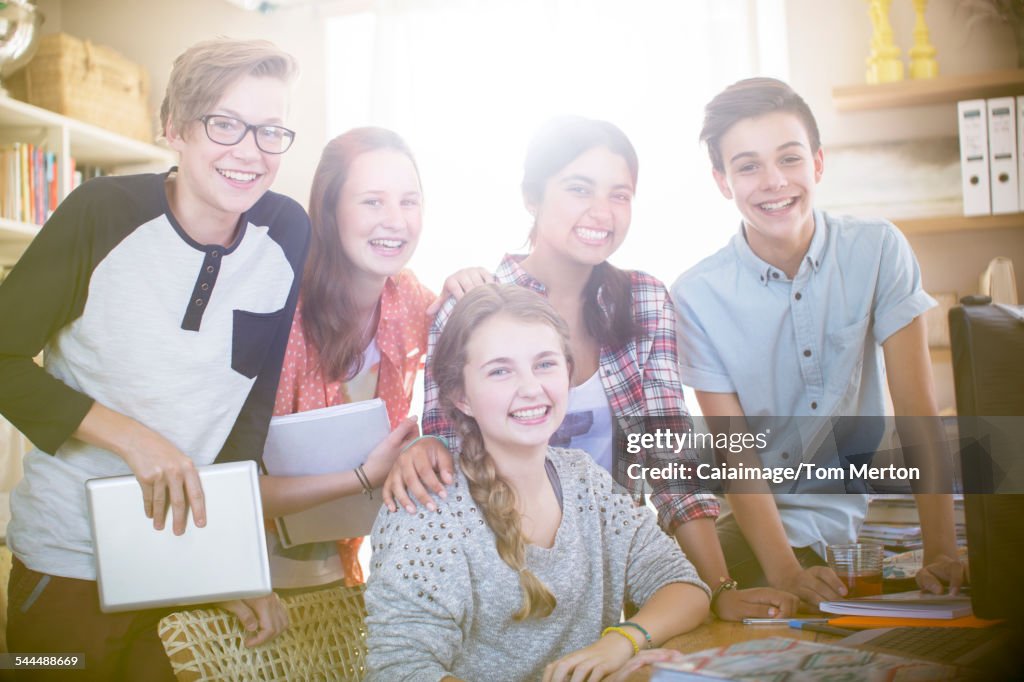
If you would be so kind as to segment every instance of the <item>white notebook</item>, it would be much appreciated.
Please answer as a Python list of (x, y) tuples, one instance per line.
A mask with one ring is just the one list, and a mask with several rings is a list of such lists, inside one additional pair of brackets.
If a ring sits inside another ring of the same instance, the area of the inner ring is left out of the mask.
[(833, 601), (824, 601), (819, 604), (819, 609), (823, 612), (842, 615), (928, 619), (952, 619), (971, 615), (972, 609), (970, 597), (966, 595), (937, 595), (921, 591), (912, 591)]
[(101, 611), (110, 612), (173, 605), (187, 605), (267, 595), (272, 591), (256, 464), (251, 461), (209, 465), (198, 469), (206, 504), (207, 525), (198, 529), (189, 510), (185, 534), (174, 536), (170, 513), (163, 531), (155, 530), (151, 519), (145, 517), (141, 489), (134, 475), (92, 479), (86, 482), (86, 493), (94, 544)]
[[(365, 463), (370, 452), (390, 433), (390, 424), (385, 405), (380, 398), (351, 403), (275, 417), (271, 420), (263, 457), (263, 466), (268, 474), (279, 476), (301, 476), (354, 470), (358, 465)], [(281, 543), (286, 547), (315, 542), (332, 541), (344, 538), (359, 537), (369, 534), (381, 506), (381, 496), (360, 494), (340, 498), (305, 511), (275, 519)]]

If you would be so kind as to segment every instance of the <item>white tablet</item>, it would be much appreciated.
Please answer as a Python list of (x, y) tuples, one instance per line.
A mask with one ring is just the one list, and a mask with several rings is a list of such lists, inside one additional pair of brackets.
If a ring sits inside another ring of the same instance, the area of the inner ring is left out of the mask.
[(110, 612), (174, 605), (186, 605), (260, 596), (271, 593), (271, 584), (256, 464), (247, 461), (210, 465), (198, 469), (206, 504), (207, 525), (201, 529), (196, 527), (189, 511), (185, 534), (174, 536), (170, 513), (163, 531), (154, 530), (152, 520), (145, 516), (140, 485), (133, 476), (92, 479), (85, 483), (96, 561), (101, 611)]

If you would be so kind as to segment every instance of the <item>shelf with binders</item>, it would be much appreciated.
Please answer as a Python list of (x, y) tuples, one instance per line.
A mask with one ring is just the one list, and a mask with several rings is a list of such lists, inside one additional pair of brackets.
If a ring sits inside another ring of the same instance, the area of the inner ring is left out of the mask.
[(981, 216), (943, 216), (921, 217), (902, 219), (893, 219), (892, 222), (905, 234), (910, 235), (943, 233), (976, 230), (1007, 229), (1024, 229), (1024, 213), (1007, 213)]
[[(948, 105), (954, 113), (958, 102), (981, 99), (988, 100), (999, 97), (1010, 97), (1024, 94), (1024, 69), (1006, 69), (977, 73), (938, 76), (932, 79), (915, 80), (911, 79), (888, 83), (839, 86), (832, 89), (832, 100), (837, 111), (846, 112), (891, 109), (933, 105)], [(983, 230), (1024, 229), (1024, 212), (1000, 212), (980, 215), (941, 215), (892, 220), (906, 235), (923, 235)]]
[(80, 181), (100, 174), (164, 170), (174, 163), (175, 155), (167, 148), (142, 142), (14, 99), (0, 96), (0, 266), (11, 265), (17, 260), (53, 209)]

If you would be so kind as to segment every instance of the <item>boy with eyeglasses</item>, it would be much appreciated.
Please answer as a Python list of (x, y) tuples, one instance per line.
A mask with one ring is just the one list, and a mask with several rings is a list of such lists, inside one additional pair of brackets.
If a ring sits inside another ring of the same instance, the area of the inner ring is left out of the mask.
[[(765, 465), (793, 470), (814, 456), (829, 464), (858, 456), (862, 465), (882, 444), (887, 387), (898, 417), (897, 428), (905, 456), (919, 456), (928, 491), (949, 491), (936, 422), (937, 411), (922, 314), (936, 303), (923, 291), (919, 266), (904, 236), (889, 222), (831, 215), (814, 208), (814, 193), (825, 166), (816, 119), (806, 103), (785, 82), (753, 77), (726, 88), (707, 105), (701, 139), (707, 145), (715, 181), (724, 197), (734, 201), (744, 220), (730, 244), (684, 273), (671, 288), (680, 323), (681, 380), (694, 388), (704, 416), (715, 423), (734, 418), (758, 420), (772, 430), (772, 446), (759, 454)], [(740, 586), (768, 585), (794, 593), (810, 606), (846, 595), (849, 590), (825, 564), (826, 545), (855, 542), (867, 508), (867, 494), (847, 493), (846, 483), (808, 483), (773, 485), (773, 495), (751, 493), (727, 495), (733, 512), (719, 519), (718, 530), (731, 576)], [(916, 579), (923, 589), (941, 592), (943, 580), (955, 590), (965, 577), (957, 556), (951, 496), (942, 494), (918, 494), (926, 564)]]
[[(289, 84), (297, 68), (293, 58), (268, 42), (219, 39), (194, 45), (176, 59), (161, 109), (162, 132), (181, 160), (168, 173), (96, 178), (66, 197), (0, 288), (0, 411), (37, 446), (24, 459), (25, 476), (12, 495), (8, 541), (15, 558), (9, 586), (8, 645), (12, 652), (83, 652), (89, 679), (174, 679), (155, 627), (164, 610), (101, 614), (83, 485), (88, 478), (134, 473), (142, 489), (146, 514), (163, 533), (169, 507), (174, 534), (184, 533), (189, 508), (198, 528), (205, 524), (204, 500), (196, 466), (261, 456), (309, 239), (309, 218), (295, 201), (268, 191), (295, 133), (284, 127)], [(287, 627), (287, 615), (275, 596), (225, 603), (250, 633), (247, 646), (263, 643)], [(45, 368), (31, 359), (45, 348)]]

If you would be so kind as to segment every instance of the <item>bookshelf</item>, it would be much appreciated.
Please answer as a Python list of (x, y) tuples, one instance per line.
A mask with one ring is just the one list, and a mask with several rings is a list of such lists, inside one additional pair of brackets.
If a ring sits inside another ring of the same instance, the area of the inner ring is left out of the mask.
[(962, 216), (943, 216), (903, 219), (892, 219), (893, 223), (898, 226), (903, 233), (909, 235), (995, 229), (1024, 228), (1024, 213), (977, 216), (968, 217)]
[[(0, 96), (0, 144), (23, 142), (42, 147), (55, 154), (58, 162), (58, 199), (63, 199), (71, 190), (73, 180), (71, 158), (79, 165), (99, 166), (112, 173), (154, 169), (163, 170), (174, 163), (175, 155), (167, 148), (144, 143), (92, 125), (10, 98)], [(38, 225), (0, 217), (0, 265), (11, 265), (17, 260), (39, 229)]]
[(1016, 95), (1024, 92), (1024, 68), (946, 76), (923, 80), (910, 80), (872, 85), (856, 85), (835, 87), (832, 91), (833, 105), (841, 112), (954, 103), (960, 100)]
[[(922, 80), (909, 79), (897, 82), (872, 85), (861, 84), (835, 87), (832, 91), (833, 104), (838, 111), (843, 112), (887, 109), (942, 104), (954, 104), (960, 100), (1024, 94), (1024, 69), (1008, 69), (996, 71), (946, 76)], [(1024, 229), (1024, 213), (964, 217), (960, 215), (938, 216), (892, 220), (907, 235), (929, 234), (1009, 228)]]

